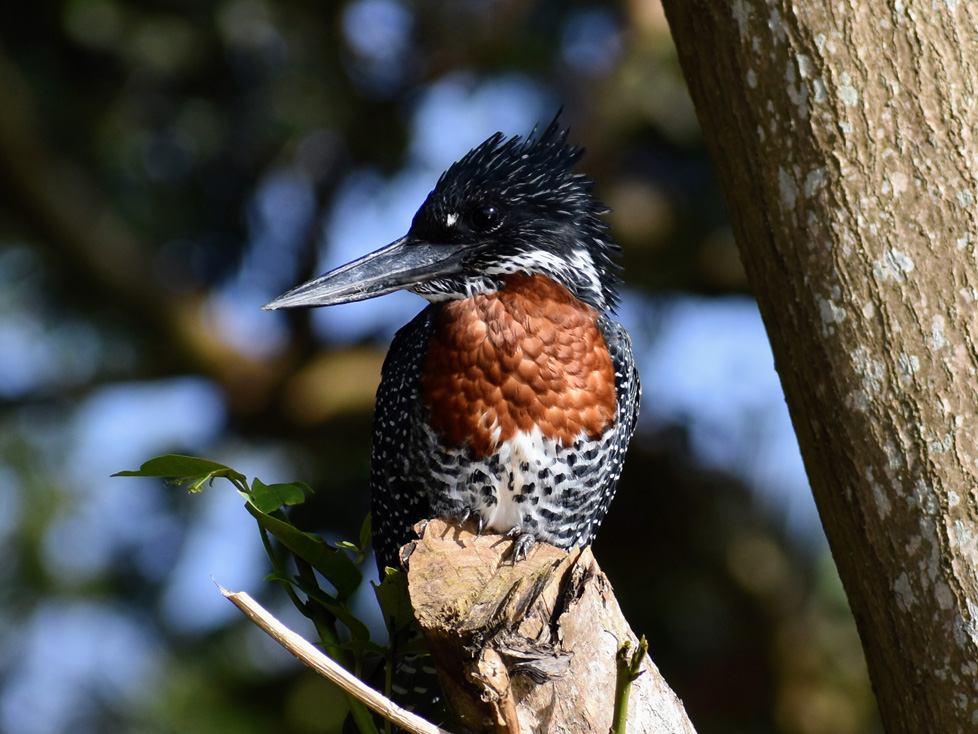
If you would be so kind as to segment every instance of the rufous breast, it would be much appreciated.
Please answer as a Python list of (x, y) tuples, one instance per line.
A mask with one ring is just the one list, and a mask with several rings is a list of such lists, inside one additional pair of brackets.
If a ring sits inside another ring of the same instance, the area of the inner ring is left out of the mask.
[(567, 448), (583, 435), (596, 440), (614, 419), (616, 400), (614, 369), (595, 309), (573, 296), (565, 287), (542, 275), (507, 275), (503, 288), (494, 293), (446, 303), (440, 308), (421, 377), (421, 398), (428, 409), (432, 426), (443, 438), (448, 448), (469, 444), (478, 459), (519, 432), (529, 433), (537, 426), (544, 437), (554, 439)]

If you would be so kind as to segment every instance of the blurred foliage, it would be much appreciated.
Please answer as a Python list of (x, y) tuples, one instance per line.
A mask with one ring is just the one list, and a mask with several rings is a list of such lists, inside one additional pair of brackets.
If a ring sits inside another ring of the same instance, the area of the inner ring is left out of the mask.
[[(362, 525), (357, 542), (344, 540), (331, 544), (321, 537), (293, 525), (284, 508), (303, 504), (312, 488), (301, 482), (264, 484), (257, 476), (249, 483), (246, 476), (230, 467), (206, 459), (172, 454), (153, 458), (143, 463), (138, 470), (122, 470), (112, 476), (164, 478), (168, 485), (185, 486), (190, 493), (198, 493), (218, 479), (226, 479), (246, 501), (245, 509), (256, 520), (261, 541), (274, 572), (265, 579), (280, 584), (296, 609), (313, 624), (316, 633), (313, 639), (327, 655), (357, 677), (365, 680), (382, 664), (392, 665), (406, 656), (405, 650), (396, 650), (392, 641), (414, 621), (403, 571), (388, 568), (375, 590), (388, 635), (386, 647), (371, 639), (370, 629), (352, 609), (351, 600), (364, 580), (360, 566), (367, 557), (371, 541), (370, 515)], [(346, 695), (344, 703), (358, 731), (367, 734), (379, 731), (374, 716), (361, 700)], [(382, 692), (391, 698), (391, 680), (389, 675)]]
[[(291, 514), (296, 524), (335, 537), (355, 537), (365, 510), (371, 402), (384, 345), (371, 339), (350, 349), (318, 338), (308, 312), (251, 332), (234, 320), (315, 271), (323, 226), (344, 183), (359, 172), (390, 180), (407, 166), (422, 99), (446, 79), (467, 90), (500, 77), (526, 83), (550, 115), (560, 104), (577, 140), (589, 148), (583, 166), (610, 207), (630, 286), (660, 292), (737, 293), (745, 281), (660, 8), (654, 0), (613, 3), (510, 0), (354, 0), (330, 3), (258, 0), (67, 0), (0, 7), (0, 395), (0, 668), (0, 726), (24, 732), (336, 732), (347, 710), (341, 695), (288, 660), (230, 612), (222, 618), (179, 591), (188, 570), (207, 579), (199, 538), (237, 543), (206, 499), (108, 483), (109, 472), (165, 451), (205, 454), (239, 466), (250, 462), (308, 482), (318, 493)], [(849, 611), (826, 550), (800, 549), (736, 479), (699, 467), (678, 426), (647, 433), (635, 442), (617, 499), (595, 548), (635, 629), (648, 636), (652, 656), (677, 691), (701, 734), (736, 732), (876, 732), (874, 705)], [(225, 553), (253, 566), (248, 577), (258, 587), (270, 568), (244, 539)], [(291, 181), (306, 198), (265, 195), (271, 185)], [(136, 427), (125, 406), (137, 398), (150, 406)], [(154, 441), (132, 442), (155, 427)]]

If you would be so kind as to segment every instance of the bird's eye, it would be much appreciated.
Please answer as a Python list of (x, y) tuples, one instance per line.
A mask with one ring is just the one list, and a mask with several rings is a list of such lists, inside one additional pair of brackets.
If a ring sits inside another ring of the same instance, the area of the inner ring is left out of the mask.
[(496, 207), (492, 206), (484, 206), (473, 209), (470, 215), (470, 221), (475, 228), (482, 230), (490, 230), (497, 224), (499, 216)]

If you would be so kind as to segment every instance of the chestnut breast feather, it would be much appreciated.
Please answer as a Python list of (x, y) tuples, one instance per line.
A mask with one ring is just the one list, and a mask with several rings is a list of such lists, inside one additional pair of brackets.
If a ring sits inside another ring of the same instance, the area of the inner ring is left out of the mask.
[(557, 440), (566, 448), (582, 435), (596, 440), (614, 420), (616, 400), (614, 369), (605, 341), (597, 323), (598, 311), (574, 297), (567, 289), (543, 275), (510, 275), (498, 292), (445, 303), (439, 315), (421, 374), (421, 399), (428, 409), (432, 427), (444, 438), (447, 448), (468, 444), (479, 459), (519, 432), (529, 433), (537, 426), (544, 437)]

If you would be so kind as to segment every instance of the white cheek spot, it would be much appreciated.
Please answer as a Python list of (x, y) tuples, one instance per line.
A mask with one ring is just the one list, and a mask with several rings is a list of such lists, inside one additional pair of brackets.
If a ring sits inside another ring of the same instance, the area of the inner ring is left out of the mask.
[(600, 284), (600, 278), (591, 256), (586, 250), (574, 250), (570, 258), (571, 265), (575, 270), (586, 273), (586, 280), (595, 285)]
[(453, 212), (447, 214), (446, 219), (446, 225), (449, 227), (453, 227), (456, 225), (458, 218), (458, 214)]

